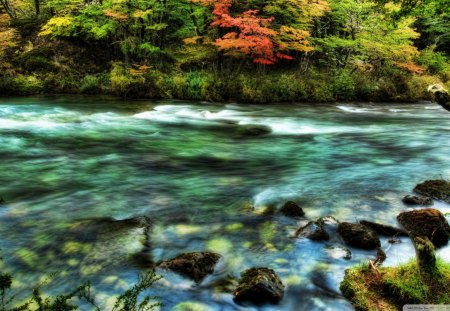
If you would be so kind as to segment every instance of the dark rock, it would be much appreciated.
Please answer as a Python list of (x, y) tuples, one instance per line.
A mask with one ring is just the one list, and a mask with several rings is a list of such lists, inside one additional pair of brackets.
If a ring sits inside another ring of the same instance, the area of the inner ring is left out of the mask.
[(310, 222), (304, 226), (298, 229), (295, 234), (296, 237), (305, 237), (311, 240), (318, 241), (328, 241), (330, 238), (329, 234), (327, 233), (323, 227), (323, 225), (318, 222), (314, 222), (312, 221)]
[(436, 247), (439, 247), (447, 244), (450, 237), (450, 227), (445, 217), (440, 211), (430, 208), (403, 212), (398, 215), (397, 218), (399, 222), (406, 230), (411, 237), (419, 236), (428, 238)]
[(360, 221), (360, 225), (361, 224), (372, 229), (377, 233), (380, 235), (387, 236), (408, 236), (408, 234), (404, 230), (387, 225), (377, 223), (364, 220)]
[(433, 205), (433, 202), (431, 198), (427, 197), (421, 197), (417, 196), (407, 195), (402, 200), (404, 204), (409, 205), (416, 205), (429, 206)]
[(207, 275), (213, 273), (215, 266), (221, 257), (220, 255), (215, 253), (209, 252), (194, 252), (188, 253), (181, 254), (174, 258), (166, 261), (162, 261), (158, 266), (163, 269), (169, 269), (195, 281), (195, 282), (199, 282), (203, 280)]
[(272, 269), (266, 268), (252, 268), (243, 272), (238, 286), (234, 292), (234, 298), (235, 302), (249, 302), (258, 305), (266, 303), (272, 303), (274, 304), (278, 302), (283, 298), (284, 292), (284, 286), (280, 279)]
[(399, 244), (403, 242), (397, 237), (393, 237), (389, 239), (388, 238), (388, 243), (393, 244)]
[(435, 199), (444, 201), (450, 204), (450, 182), (443, 180), (428, 180), (418, 185), (414, 188), (414, 192), (415, 192), (421, 195), (427, 196)]
[(287, 201), (280, 210), (280, 212), (284, 215), (288, 217), (301, 217), (305, 215), (305, 214), (302, 208), (296, 203), (292, 201)]
[(374, 249), (381, 246), (379, 238), (376, 232), (370, 228), (361, 224), (356, 224), (345, 222), (339, 224), (337, 231), (346, 243), (351, 246), (363, 249)]
[(428, 87), (428, 91), (432, 93), (435, 101), (445, 109), (450, 112), (450, 95), (446, 89), (444, 89), (442, 85), (436, 84)]
[(256, 137), (266, 135), (271, 133), (272, 131), (270, 127), (263, 125), (248, 124), (246, 125), (241, 125), (237, 128), (235, 132), (236, 136), (241, 137)]

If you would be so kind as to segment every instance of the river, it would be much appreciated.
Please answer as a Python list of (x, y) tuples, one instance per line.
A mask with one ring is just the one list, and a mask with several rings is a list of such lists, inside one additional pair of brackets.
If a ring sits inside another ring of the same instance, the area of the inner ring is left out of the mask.
[[(30, 98), (0, 98), (0, 196), (7, 202), (0, 206), (0, 247), (3, 260), (0, 267), (14, 276), (14, 290), (19, 300), (29, 296), (32, 288), (53, 274), (43, 291), (54, 295), (69, 290), (87, 280), (91, 282), (98, 302), (106, 311), (112, 308), (114, 296), (133, 285), (145, 268), (120, 252), (133, 251), (136, 246), (127, 240), (111, 239), (102, 244), (79, 241), (79, 235), (70, 237), (75, 222), (112, 217), (118, 220), (147, 215), (152, 222), (148, 255), (155, 262), (171, 258), (183, 252), (211, 250), (224, 255), (214, 274), (198, 286), (174, 274), (158, 271), (165, 277), (153, 286), (150, 293), (161, 297), (165, 310), (181, 310), (190, 303), (200, 310), (256, 310), (256, 307), (236, 305), (231, 295), (218, 290), (214, 282), (226, 276), (236, 277), (247, 268), (256, 266), (273, 267), (286, 286), (285, 297), (279, 305), (266, 305), (262, 310), (353, 310), (338, 291), (345, 269), (374, 257), (376, 252), (352, 249), (352, 260), (342, 259), (343, 245), (292, 238), (294, 231), (309, 220), (331, 215), (342, 221), (370, 220), (395, 225), (397, 214), (406, 208), (401, 200), (418, 183), (428, 179), (450, 178), (450, 114), (431, 102), (411, 104), (379, 104), (357, 103), (274, 105), (217, 104), (176, 101), (123, 101), (98, 97), (34, 97)], [(382, 247), (388, 255), (385, 265), (395, 265), (410, 260), (415, 254), (408, 238), (402, 238), (402, 243), (391, 245), (382, 237)], [(298, 220), (261, 212), (268, 207), (279, 208), (287, 200), (297, 201), (304, 209), (306, 217)], [(270, 126), (271, 134), (256, 137), (239, 135), (237, 130), (246, 124)], [(445, 213), (450, 213), (450, 205), (435, 201), (434, 207)], [(443, 259), (450, 260), (450, 247), (444, 247), (437, 252)]]

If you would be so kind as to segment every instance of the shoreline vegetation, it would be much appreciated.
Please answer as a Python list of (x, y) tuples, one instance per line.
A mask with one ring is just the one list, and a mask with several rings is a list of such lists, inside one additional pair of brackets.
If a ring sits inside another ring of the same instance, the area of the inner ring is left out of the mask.
[(432, 99), (426, 90), (429, 85), (440, 84), (448, 89), (450, 85), (448, 6), (442, 1), (422, 1), (412, 5), (410, 1), (334, 0), (304, 1), (260, 0), (245, 2), (228, 0), (102, 1), (57, 1), (1, 0), (0, 5), (0, 96), (47, 94), (85, 94), (112, 95), (124, 98), (202, 100), (216, 102), (235, 101), (249, 103), (362, 101), (409, 102)]

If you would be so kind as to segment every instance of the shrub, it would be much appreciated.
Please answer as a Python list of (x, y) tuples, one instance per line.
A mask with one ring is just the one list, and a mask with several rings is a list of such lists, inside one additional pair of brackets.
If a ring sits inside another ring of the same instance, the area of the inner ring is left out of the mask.
[(333, 77), (332, 83), (332, 87), (333, 93), (335, 98), (339, 100), (354, 100), (356, 97), (356, 91), (355, 82), (349, 70), (344, 69), (337, 71)]
[(137, 96), (145, 94), (145, 78), (141, 75), (132, 75), (128, 69), (121, 63), (114, 63), (110, 74), (111, 92), (119, 96), (124, 97)]
[(14, 93), (21, 95), (26, 95), (39, 94), (44, 88), (43, 82), (39, 80), (36, 76), (32, 75), (18, 75), (18, 76), (14, 78), (14, 84), (15, 84), (14, 88), (15, 92)]

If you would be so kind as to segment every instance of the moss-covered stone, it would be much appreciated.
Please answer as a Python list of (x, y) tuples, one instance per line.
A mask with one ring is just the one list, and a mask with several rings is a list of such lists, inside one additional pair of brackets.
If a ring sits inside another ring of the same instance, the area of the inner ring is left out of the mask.
[(285, 203), (280, 210), (280, 212), (284, 215), (288, 217), (301, 217), (305, 215), (305, 213), (301, 207), (296, 203), (292, 201), (289, 201)]
[(418, 210), (403, 212), (398, 215), (397, 218), (399, 222), (406, 230), (411, 237), (419, 236), (428, 238), (436, 247), (439, 247), (447, 244), (450, 237), (450, 226), (442, 213), (436, 209), (429, 208)]
[(421, 195), (427, 196), (435, 199), (444, 201), (450, 204), (450, 182), (443, 180), (428, 180), (418, 185), (414, 188), (414, 192), (415, 192)]
[(221, 257), (219, 254), (210, 252), (193, 252), (181, 254), (172, 259), (166, 261), (162, 261), (158, 266), (164, 269), (169, 269), (197, 282), (201, 281), (209, 274), (213, 273), (215, 266)]
[(356, 224), (345, 222), (339, 223), (339, 225), (337, 230), (347, 245), (363, 249), (375, 249), (381, 246), (379, 238), (376, 232), (370, 228), (361, 224)]
[(280, 301), (284, 295), (284, 286), (280, 279), (272, 269), (266, 268), (252, 268), (243, 272), (238, 286), (234, 292), (234, 300), (239, 303), (248, 302), (258, 305), (268, 303), (272, 303), (274, 304)]

